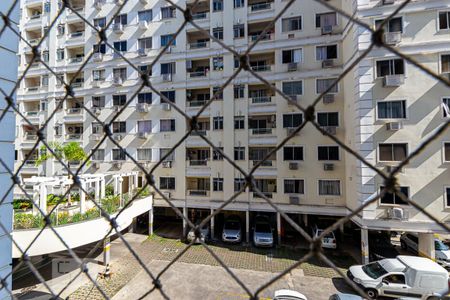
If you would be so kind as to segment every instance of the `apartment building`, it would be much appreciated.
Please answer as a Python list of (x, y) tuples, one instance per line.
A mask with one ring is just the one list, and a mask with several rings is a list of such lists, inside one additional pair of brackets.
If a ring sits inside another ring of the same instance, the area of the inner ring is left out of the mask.
[[(150, 71), (149, 66), (185, 20), (181, 13), (164, 1), (141, 0), (128, 2), (106, 34), (115, 51), (97, 41), (97, 33), (74, 13), (64, 12), (40, 48), (42, 58), (59, 76), (53, 76), (39, 63), (33, 63), (21, 87), (18, 99), (21, 111), (37, 126), (42, 123), (59, 104), (66, 91), (59, 80), (71, 81), (75, 96), (66, 101), (51, 120), (46, 130), (46, 139), (60, 142), (79, 141), (88, 152), (97, 144), (103, 134), (101, 126), (81, 108), (81, 102), (104, 121), (110, 120), (134, 94), (141, 83), (139, 72), (149, 72), (154, 87), (189, 115), (194, 115), (233, 73), (239, 65), (239, 60), (189, 23)], [(198, 135), (204, 135), (245, 170), (249, 170), (304, 121), (302, 113), (246, 71), (242, 71), (213, 103), (203, 111), (198, 121), (201, 131), (190, 135), (154, 173), (157, 186), (187, 215), (208, 214), (232, 196), (245, 182), (243, 176)], [(387, 51), (377, 48), (316, 105), (316, 117), (321, 127), (349, 145), (378, 167), (387, 168), (399, 161), (414, 149), (444, 121), (443, 103), (448, 103), (450, 94), (448, 88)], [(296, 1), (263, 37), (249, 56), (252, 69), (303, 106), (309, 106), (370, 43), (370, 34), (320, 3)], [(380, 190), (382, 182), (377, 175), (309, 124), (259, 168), (254, 175), (258, 188), (298, 222), (307, 226), (309, 215), (334, 218), (346, 215)], [(188, 127), (185, 118), (148, 88), (144, 88), (111, 126), (114, 139), (149, 170), (183, 137)], [(441, 74), (450, 72), (448, 44), (450, 6), (444, 1), (415, 1), (386, 25), (385, 40)], [(246, 1), (202, 0), (192, 11), (195, 22), (238, 52), (243, 53), (287, 3), (282, 0)], [(450, 202), (449, 162), (449, 133), (444, 134), (425, 152), (400, 174), (400, 183), (403, 191), (443, 220), (447, 219)], [(362, 228), (438, 231), (434, 224), (392, 195), (388, 195), (353, 219)], [(58, 1), (27, 0), (22, 2), (21, 34), (30, 44), (37, 43), (58, 11)], [(272, 216), (280, 238), (287, 225), (265, 200), (247, 189), (225, 208), (225, 213), (242, 214), (248, 239), (251, 218), (257, 213), (267, 213)], [(17, 118), (17, 164), (28, 156), (30, 161), (22, 170), (22, 176), (64, 174), (62, 166), (52, 160), (36, 168), (30, 150), (37, 139), (30, 126)], [(110, 141), (105, 141), (93, 157), (93, 163), (83, 171), (105, 173), (138, 169), (132, 161)], [(397, 2), (330, 0), (329, 3), (359, 17), (373, 27), (398, 6)], [(122, 1), (72, 0), (73, 7), (96, 27), (104, 27)], [(21, 42), (19, 72), (23, 72), (31, 58), (31, 48)], [(74, 77), (85, 58), (93, 51), (93, 56), (81, 73)], [(156, 196), (155, 207), (167, 207), (166, 202)], [(192, 1), (176, 1), (181, 7), (192, 6)], [(137, 66), (138, 70), (130, 67), (118, 53)], [(394, 215), (402, 220), (390, 219)]]

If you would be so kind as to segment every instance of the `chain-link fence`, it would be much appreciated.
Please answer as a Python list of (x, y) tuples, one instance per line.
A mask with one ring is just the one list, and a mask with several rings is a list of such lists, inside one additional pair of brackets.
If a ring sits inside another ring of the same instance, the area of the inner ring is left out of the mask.
[[(321, 241), (324, 236), (350, 220), (368, 206), (374, 203), (386, 193), (394, 193), (403, 201), (408, 203), (450, 233), (450, 227), (399, 191), (397, 176), (401, 169), (407, 165), (448, 128), (450, 123), (448, 119), (441, 125), (389, 173), (381, 170), (369, 162), (354, 149), (322, 128), (315, 119), (315, 107), (323, 97), (359, 64), (374, 48), (381, 47), (410, 63), (441, 83), (450, 86), (449, 80), (437, 74), (397, 48), (384, 43), (383, 29), (389, 21), (400, 13), (411, 0), (403, 1), (374, 29), (357, 17), (356, 11), (350, 13), (333, 5), (325, 0), (313, 0), (329, 9), (337, 12), (351, 26), (358, 26), (370, 31), (372, 37), (370, 45), (353, 60), (330, 86), (314, 99), (311, 105), (304, 107), (273, 85), (251, 67), (249, 57), (252, 51), (274, 25), (289, 9), (296, 0), (280, 1), (283, 7), (249, 46), (244, 53), (239, 53), (198, 25), (193, 19), (192, 8), (198, 5), (198, 0), (193, 1), (189, 8), (184, 8), (170, 0), (165, 0), (181, 13), (176, 18), (184, 18), (183, 24), (173, 35), (169, 43), (161, 49), (146, 71), (142, 71), (121, 53), (115, 49), (107, 38), (106, 32), (112, 25), (114, 20), (121, 12), (128, 0), (117, 2), (114, 14), (109, 16), (105, 27), (99, 29), (73, 8), (69, 0), (62, 0), (57, 14), (37, 44), (32, 45), (18, 33), (12, 24), (9, 15), (20, 3), (16, 0), (9, 11), (2, 15), (3, 25), (0, 31), (0, 39), (8, 27), (26, 44), (32, 49), (32, 58), (11, 91), (1, 91), (7, 106), (0, 118), (1, 123), (7, 112), (12, 110), (22, 118), (24, 122), (35, 128), (12, 99), (34, 62), (39, 62), (52, 74), (61, 80), (41, 56), (40, 47), (51, 30), (55, 30), (59, 19), (64, 11), (70, 11), (84, 21), (86, 25), (97, 32), (98, 39), (97, 45), (104, 44), (131, 67), (139, 73), (139, 81), (135, 86), (135, 91), (122, 108), (107, 123), (100, 120), (92, 110), (82, 104), (84, 110), (97, 122), (103, 125), (104, 134), (87, 159), (82, 162), (76, 171), (71, 168), (55, 154), (44, 133), (47, 126), (55, 115), (58, 108), (62, 108), (64, 101), (77, 96), (73, 88), (74, 80), (92, 60), (94, 49), (85, 56), (83, 62), (70, 82), (62, 82), (65, 88), (65, 96), (54, 111), (48, 113), (48, 117), (39, 128), (34, 129), (37, 139), (30, 153), (38, 150), (44, 144), (73, 178), (72, 188), (82, 189), (80, 178), (81, 171), (93, 154), (106, 140), (110, 140), (118, 149), (122, 149), (127, 157), (137, 166), (145, 178), (145, 187), (150, 186), (190, 228), (194, 228), (198, 238), (201, 234), (200, 229), (248, 188), (265, 201), (310, 244), (310, 250), (304, 257), (274, 277), (255, 291), (250, 290), (206, 243), (201, 244), (252, 299), (256, 299), (263, 290), (306, 261), (314, 257), (331, 267), (359, 294), (364, 295), (363, 291), (343, 274), (322, 251)], [(156, 185), (153, 175), (156, 169), (194, 132), (199, 132), (198, 118), (236, 77), (241, 72), (248, 72), (274, 93), (304, 114), (304, 122), (293, 131), (262, 159), (248, 171), (239, 166), (229, 155), (203, 135), (197, 135), (245, 177), (245, 185), (237, 192), (225, 201), (197, 226), (193, 224)], [(301, 227), (289, 217), (286, 211), (280, 210), (276, 203), (256, 186), (254, 176), (255, 172), (268, 158), (279, 150), (304, 128), (306, 124), (310, 124), (319, 132), (324, 135), (377, 174), (384, 182), (382, 191), (366, 200), (362, 205), (324, 230), (320, 236), (313, 238)], [(150, 70), (161, 58), (188, 23), (239, 59), (239, 66), (227, 80), (202, 107), (195, 116), (189, 116), (178, 104), (171, 101), (155, 87), (150, 77)], [(131, 102), (135, 101), (136, 95), (146, 86), (159, 96), (162, 102), (168, 103), (188, 122), (188, 128), (183, 136), (149, 171), (122, 147), (113, 137), (111, 126)], [(153, 283), (146, 295), (156, 292), (168, 299), (161, 277), (178, 259), (190, 249), (194, 240), (182, 251), (159, 273), (150, 270), (118, 229), (117, 217), (138, 198), (143, 188), (113, 217), (86, 191), (84, 191), (111, 226), (108, 234), (115, 233), (122, 241)], [(88, 258), (81, 258), (65, 243), (65, 237), (60, 235), (53, 226), (51, 215), (62, 202), (58, 202), (48, 213), (35, 204), (45, 223), (41, 230), (50, 229), (66, 247), (69, 254), (76, 261), (80, 268), (78, 276), (86, 276), (104, 297), (109, 297), (88, 271), (86, 265)], [(0, 220), (0, 227), (22, 254), (13, 271), (27, 266), (37, 279), (45, 286), (55, 299), (66, 289), (56, 291), (46, 284), (44, 279), (28, 257), (27, 252), (39, 236), (26, 248), (20, 248)], [(16, 170), (9, 170), (2, 156), (0, 161), (11, 177), (10, 185), (1, 187), (1, 205), (14, 188), (20, 189), (31, 202), (33, 199), (20, 183), (19, 174), (29, 157), (25, 158)], [(12, 276), (12, 272), (1, 279), (2, 287), (15, 299), (11, 286), (7, 285), (7, 278)], [(101, 240), (93, 251), (101, 246)], [(70, 192), (69, 188), (61, 200)]]

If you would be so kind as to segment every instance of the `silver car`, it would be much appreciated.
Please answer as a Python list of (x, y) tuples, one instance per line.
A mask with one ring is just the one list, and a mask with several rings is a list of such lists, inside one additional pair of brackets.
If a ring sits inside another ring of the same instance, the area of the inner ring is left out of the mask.
[(274, 243), (273, 234), (273, 230), (271, 226), (269, 218), (265, 216), (256, 216), (254, 224), (253, 233), (253, 241), (255, 246), (264, 247), (272, 247)]
[(234, 215), (227, 218), (224, 223), (222, 235), (222, 241), (232, 243), (240, 243), (242, 238), (242, 234), (241, 223), (239, 217)]
[[(202, 242), (208, 242), (209, 238), (209, 234), (210, 234), (208, 225), (206, 225), (201, 228), (200, 229), (200, 237), (198, 238), (196, 238), (194, 228), (191, 228), (191, 229), (187, 235), (187, 240), (189, 243), (193, 241), (195, 238), (194, 244), (198, 244)], [(195, 224), (196, 226), (200, 224), (200, 222), (198, 222)]]

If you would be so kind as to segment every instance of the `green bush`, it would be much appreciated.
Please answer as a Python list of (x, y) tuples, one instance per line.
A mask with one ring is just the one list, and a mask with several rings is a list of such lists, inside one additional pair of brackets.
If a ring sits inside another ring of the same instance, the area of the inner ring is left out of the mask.
[(104, 199), (101, 200), (101, 205), (104, 210), (109, 214), (112, 214), (118, 210), (120, 203), (120, 198), (117, 194), (117, 196), (108, 196)]
[(13, 205), (13, 209), (17, 209), (16, 210), (20, 209), (22, 210), (31, 209), (32, 207), (33, 206), (31, 201), (27, 199), (14, 199), (12, 203)]
[(114, 188), (112, 184), (109, 184), (105, 186), (105, 195), (106, 197), (111, 196), (115, 195), (114, 194)]
[(149, 186), (144, 187), (146, 188), (140, 188), (139, 187), (138, 192), (140, 192), (139, 196), (137, 197), (141, 198), (144, 198), (149, 196), (150, 194), (150, 190)]

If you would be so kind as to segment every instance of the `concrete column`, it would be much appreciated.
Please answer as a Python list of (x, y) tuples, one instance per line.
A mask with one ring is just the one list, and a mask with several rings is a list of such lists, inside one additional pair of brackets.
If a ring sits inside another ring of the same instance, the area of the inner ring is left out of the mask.
[(39, 185), (34, 185), (33, 188), (33, 203), (34, 201), (33, 208), (33, 214), (35, 215), (39, 213), (37, 208), (40, 207), (40, 189)]
[(105, 183), (106, 183), (104, 178), (100, 180), (100, 197), (101, 199), (105, 198), (106, 194), (105, 196)]
[(86, 190), (86, 184), (83, 180), (81, 183), (80, 198), (80, 212), (82, 215), (85, 211), (86, 204), (85, 200), (86, 194), (85, 196), (84, 190)]
[(113, 183), (114, 191), (114, 195), (117, 195), (119, 193), (118, 190), (119, 189), (118, 186), (118, 177), (114, 177), (114, 185)]
[(430, 259), (435, 260), (435, 252), (434, 239), (434, 235), (431, 233), (419, 233), (418, 236), (418, 252), (419, 256), (425, 257)]
[(45, 184), (43, 183), (41, 183), (39, 187), (39, 206), (41, 210), (45, 213), (47, 213), (47, 188)]
[(95, 200), (98, 201), (100, 196), (100, 179), (96, 179), (94, 187), (95, 193)]
[(369, 257), (368, 230), (366, 229), (361, 229), (361, 250), (362, 260), (362, 264), (366, 264), (369, 263)]
[(184, 215), (183, 222), (183, 237), (181, 238), (184, 238), (186, 236), (187, 232), (187, 225), (186, 218), (188, 218), (188, 210), (186, 206), (184, 206), (183, 209), (183, 217)]
[(153, 234), (153, 217), (154, 219), (153, 213), (153, 209), (152, 207), (149, 211), (149, 223), (148, 227), (149, 225), (148, 231), (149, 229), (149, 234), (147, 235), (152, 236)]
[[(212, 216), (210, 220), (210, 225), (211, 239), (213, 240), (215, 237), (215, 227), (214, 216)], [(214, 212), (214, 209), (211, 209), (211, 214), (215, 213)]]
[(122, 200), (123, 202), (123, 197), (122, 193), (123, 195), (122, 186), (123, 178), (121, 177), (119, 177), (117, 181), (118, 192), (120, 201), (120, 205), (123, 206)]
[(278, 245), (281, 245), (281, 215), (278, 211), (276, 214), (277, 231)]
[(303, 214), (302, 216), (303, 218), (303, 222), (306, 228), (308, 225), (308, 215), (307, 214)]
[(249, 243), (250, 241), (250, 218), (249, 211), (246, 211), (246, 226), (245, 224), (246, 232), (246, 243)]

